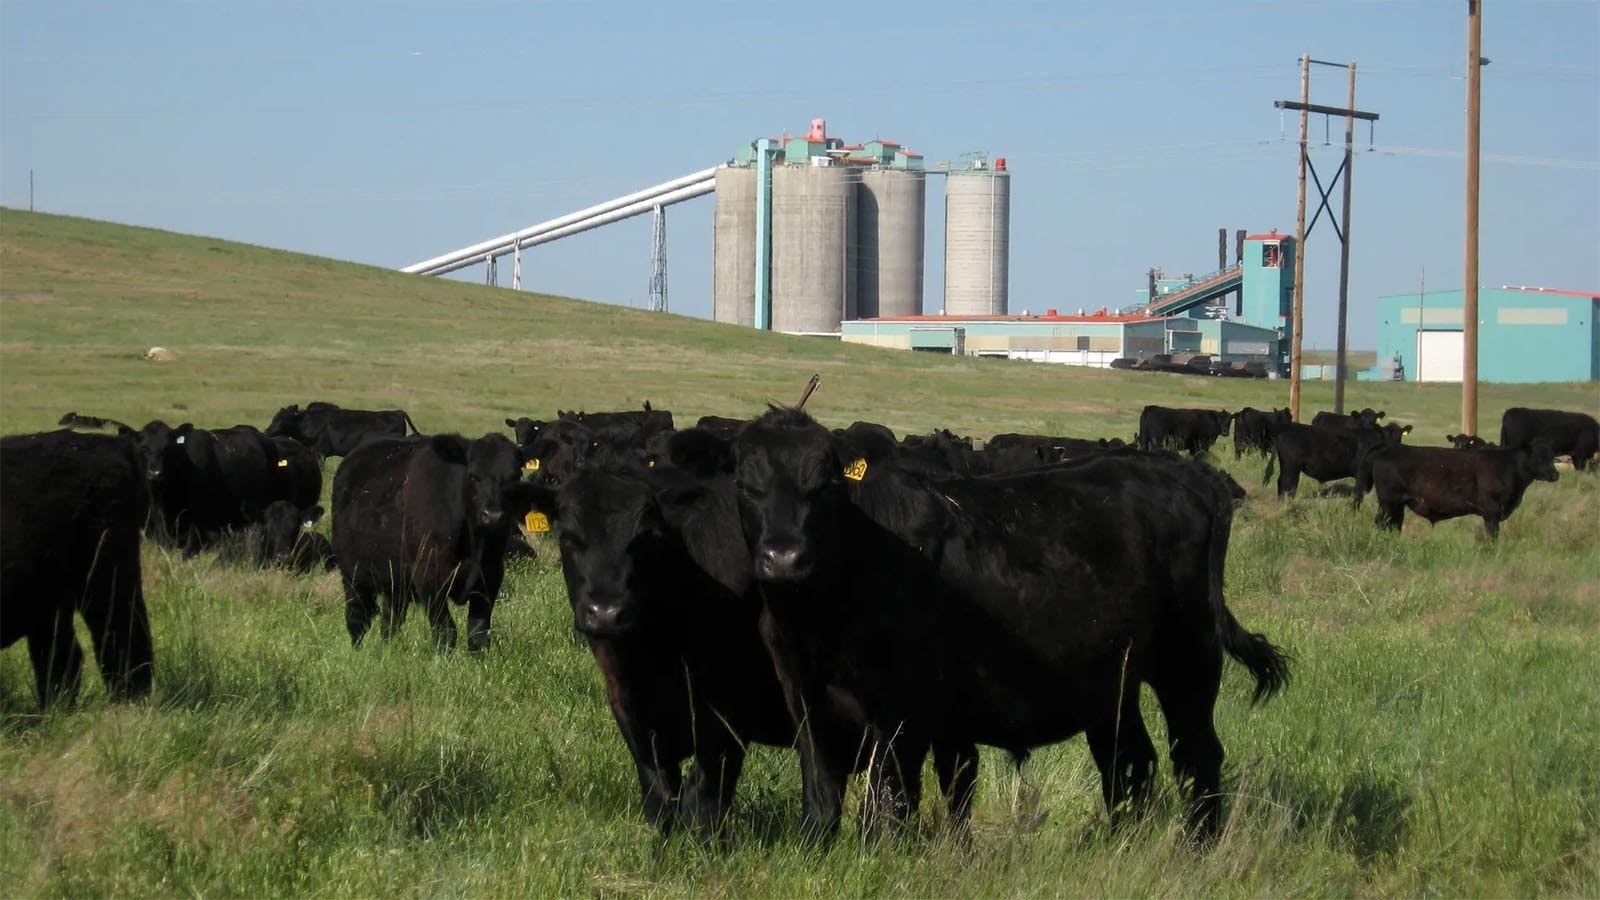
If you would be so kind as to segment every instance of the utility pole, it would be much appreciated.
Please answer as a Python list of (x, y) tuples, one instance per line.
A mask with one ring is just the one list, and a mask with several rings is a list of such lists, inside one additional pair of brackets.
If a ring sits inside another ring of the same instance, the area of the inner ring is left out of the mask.
[(1344, 414), (1345, 383), (1347, 376), (1347, 332), (1350, 243), (1350, 214), (1353, 167), (1353, 140), (1356, 75), (1356, 62), (1352, 59), (1348, 65), (1349, 84), (1345, 126), (1345, 143), (1342, 215), (1342, 228), (1336, 352), (1336, 376), (1334, 413)]
[[(1301, 366), (1304, 295), (1305, 242), (1324, 210), (1329, 212), (1330, 222), (1342, 244), (1339, 295), (1335, 401), (1336, 411), (1343, 412), (1344, 383), (1346, 376), (1349, 244), (1351, 192), (1350, 175), (1353, 162), (1354, 119), (1376, 121), (1380, 114), (1354, 109), (1355, 63), (1337, 63), (1315, 60), (1304, 54), (1302, 59), (1301, 101), (1275, 101), (1276, 108), (1299, 110), (1301, 114), (1299, 144), (1298, 199), (1289, 404), (1293, 421), (1300, 421)], [(1346, 121), (1345, 153), (1340, 167), (1325, 188), (1310, 160), (1307, 147), (1308, 113), (1343, 115)], [(1309, 103), (1309, 75), (1311, 63), (1327, 66), (1348, 68), (1349, 90), (1347, 107), (1341, 108)], [(1308, 169), (1320, 195), (1320, 205), (1309, 226), (1306, 222), (1306, 176)], [(1333, 220), (1329, 197), (1342, 176), (1343, 180), (1342, 224)]]
[(1466, 434), (1478, 435), (1477, 409), (1479, 222), (1480, 67), (1486, 62), (1481, 55), (1481, 0), (1468, 0), (1468, 55), (1466, 71), (1467, 96), (1466, 111), (1465, 264), (1463, 325), (1463, 354), (1461, 427)]
[(1291, 323), (1291, 349), (1289, 408), (1293, 422), (1301, 422), (1300, 407), (1302, 356), (1302, 332), (1303, 318), (1306, 221), (1305, 212), (1306, 204), (1307, 144), (1309, 101), (1309, 53), (1301, 58), (1301, 99), (1299, 133), (1299, 155), (1297, 185), (1298, 194), (1292, 318)]
[(29, 211), (34, 212), (34, 170), (30, 167), (29, 174)]

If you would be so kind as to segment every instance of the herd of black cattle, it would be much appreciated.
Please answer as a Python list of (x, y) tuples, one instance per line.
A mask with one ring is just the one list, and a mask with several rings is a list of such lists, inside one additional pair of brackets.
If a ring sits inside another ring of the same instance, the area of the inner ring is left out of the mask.
[[(414, 602), (423, 607), (442, 648), (457, 641), (450, 604), (467, 606), (468, 648), (485, 650), (508, 553), (529, 552), (523, 532), (554, 531), (576, 629), (588, 641), (637, 772), (645, 816), (658, 827), (715, 831), (729, 809), (749, 742), (797, 748), (803, 772), (803, 828), (817, 838), (836, 832), (847, 778), (865, 770), (864, 828), (892, 825), (917, 809), (922, 765), (929, 752), (954, 823), (969, 818), (979, 744), (1007, 750), (1019, 764), (1033, 748), (1085, 733), (1113, 817), (1146, 800), (1158, 758), (1140, 715), (1139, 686), (1149, 685), (1160, 703), (1176, 778), (1189, 790), (1189, 826), (1201, 837), (1217, 832), (1223, 751), (1212, 722), (1225, 654), (1249, 668), (1260, 701), (1288, 683), (1288, 655), (1240, 625), (1223, 601), (1224, 567), (1240, 485), (1201, 458), (1232, 429), (1235, 454), (1266, 453), (1280, 495), (1294, 494), (1302, 473), (1320, 481), (1355, 477), (1355, 502), (1374, 490), (1381, 524), (1398, 529), (1406, 506), (1429, 520), (1479, 514), (1492, 538), (1533, 480), (1557, 480), (1553, 457), (1566, 454), (1581, 471), (1600, 448), (1600, 426), (1587, 414), (1516, 408), (1505, 412), (1499, 448), (1469, 436), (1449, 436), (1456, 449), (1403, 446), (1403, 428), (1373, 410), (1293, 424), (1287, 411), (1144, 409), (1134, 447), (1116, 440), (1001, 434), (980, 445), (944, 430), (899, 439), (885, 426), (861, 422), (831, 432), (798, 408), (773, 408), (753, 421), (709, 416), (680, 431), (665, 410), (559, 414), (554, 420), (506, 419), (515, 436), (420, 435), (406, 413), (360, 411), (319, 403), (282, 409), (266, 428), (141, 427), (69, 413), (58, 431), (0, 438), (0, 646), (27, 638), (40, 705), (75, 695), (82, 659), (71, 617), (82, 614), (110, 697), (125, 700), (151, 691), (154, 647), (141, 587), (140, 539), (164, 542), (189, 556), (238, 532), (252, 563), (340, 570), (350, 639), (359, 645), (376, 615), (388, 636)], [(342, 455), (332, 486), (332, 542), (305, 527), (321, 516), (322, 458)]]

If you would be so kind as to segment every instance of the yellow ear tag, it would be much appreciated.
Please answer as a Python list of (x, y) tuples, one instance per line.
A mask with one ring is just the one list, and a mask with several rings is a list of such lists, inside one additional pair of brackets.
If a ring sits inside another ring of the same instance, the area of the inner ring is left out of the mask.
[(275, 465), (280, 468), (284, 468), (289, 466), (289, 461), (286, 459), (279, 459)]
[(647, 461), (647, 466), (652, 468), (656, 466), (656, 461), (652, 459)]
[(547, 516), (543, 513), (535, 510), (527, 513), (524, 520), (524, 529), (531, 533), (546, 533), (550, 531), (550, 524)]
[(539, 471), (541, 464), (540, 460), (537, 458), (527, 460), (524, 464), (523, 469), (526, 471)]
[(844, 467), (843, 474), (846, 479), (859, 482), (863, 479), (867, 471), (868, 466), (867, 461), (863, 458), (859, 458)]

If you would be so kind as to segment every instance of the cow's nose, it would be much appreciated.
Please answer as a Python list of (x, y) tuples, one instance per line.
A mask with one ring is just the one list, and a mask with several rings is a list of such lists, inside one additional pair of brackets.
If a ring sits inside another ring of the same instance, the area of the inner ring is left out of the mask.
[(809, 566), (809, 559), (800, 546), (788, 543), (767, 545), (760, 550), (757, 557), (758, 575), (762, 580), (777, 581), (786, 581), (797, 580), (804, 576)]
[(613, 635), (625, 629), (628, 623), (621, 606), (615, 603), (604, 603), (591, 600), (580, 604), (578, 627), (580, 631), (586, 634), (597, 636)]
[(502, 518), (503, 514), (502, 510), (495, 508), (490, 509), (486, 508), (480, 512), (480, 523), (486, 527), (491, 527), (497, 525)]

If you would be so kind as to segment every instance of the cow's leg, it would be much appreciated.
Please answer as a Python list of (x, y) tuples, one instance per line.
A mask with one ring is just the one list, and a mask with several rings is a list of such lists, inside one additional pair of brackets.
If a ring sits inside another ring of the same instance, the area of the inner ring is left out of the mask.
[(681, 787), (681, 776), (677, 760), (658, 759), (656, 747), (632, 747), (638, 781), (640, 786), (642, 811), (646, 820), (664, 834), (669, 834), (673, 826), (677, 800)]
[(468, 647), (469, 651), (479, 651), (487, 649), (490, 643), (491, 618), (495, 600), (478, 589), (469, 594), (467, 603), (468, 611), (467, 625)]
[(1279, 498), (1291, 497), (1296, 494), (1300, 477), (1300, 472), (1298, 466), (1282, 465), (1281, 463), (1277, 480), (1277, 491)]
[(442, 651), (453, 649), (457, 642), (458, 630), (450, 612), (448, 597), (436, 594), (425, 601), (427, 614), (434, 633), (436, 648)]
[(910, 736), (879, 732), (873, 746), (867, 774), (867, 791), (861, 809), (861, 829), (864, 837), (873, 840), (894, 836), (904, 824), (910, 820), (920, 805), (922, 766), (928, 751), (928, 741)]
[(745, 759), (745, 750), (718, 721), (712, 733), (697, 733), (693, 766), (687, 783), (683, 788), (680, 806), (682, 816), (689, 826), (706, 839), (715, 835), (732, 806)]
[(64, 604), (54, 618), (46, 620), (28, 634), (28, 647), (35, 676), (36, 692), (41, 708), (48, 708), (59, 700), (74, 701), (78, 693), (82, 663), (82, 652), (73, 630), (73, 608)]
[(942, 794), (946, 798), (951, 824), (958, 829), (966, 829), (970, 823), (972, 802), (974, 798), (979, 759), (976, 745), (954, 748), (936, 743), (933, 749), (934, 763)]
[(1386, 498), (1379, 494), (1378, 503), (1378, 511), (1374, 522), (1381, 527), (1397, 531), (1402, 529), (1406, 506), (1404, 498)]
[(839, 828), (846, 776), (850, 772), (857, 748), (853, 746), (841, 748), (833, 729), (807, 716), (802, 718), (798, 739), (802, 771), (802, 834), (807, 842), (827, 842), (835, 836)]
[(1497, 539), (1499, 531), (1500, 521), (1498, 517), (1485, 514), (1483, 518), (1486, 534), (1491, 541)]
[(1213, 643), (1192, 648), (1187, 652), (1169, 653), (1156, 676), (1151, 681), (1167, 723), (1169, 750), (1178, 784), (1189, 789), (1190, 801), (1187, 823), (1191, 834), (1206, 840), (1214, 838), (1220, 830), (1221, 820), (1220, 788), (1224, 751), (1214, 728), (1213, 713), (1221, 678), (1222, 656), (1221, 649)]
[(347, 629), (353, 646), (359, 646), (370, 627), (373, 618), (378, 610), (375, 596), (371, 591), (357, 586), (347, 573), (342, 579), (346, 602), (345, 614)]
[(1139, 704), (1138, 685), (1134, 684), (1123, 699), (1116, 714), (1088, 729), (1086, 736), (1102, 779), (1102, 795), (1113, 824), (1120, 819), (1126, 806), (1136, 815), (1142, 812), (1148, 799), (1150, 782), (1154, 773), (1157, 756), (1143, 721)]
[(136, 534), (131, 541), (124, 539), (114, 545), (109, 541), (86, 585), (80, 610), (93, 637), (96, 659), (110, 698), (118, 702), (150, 694), (153, 678), (153, 649), (149, 618), (142, 591), (138, 541)]

